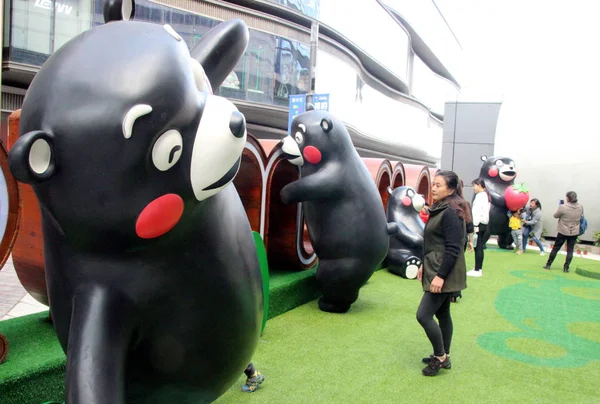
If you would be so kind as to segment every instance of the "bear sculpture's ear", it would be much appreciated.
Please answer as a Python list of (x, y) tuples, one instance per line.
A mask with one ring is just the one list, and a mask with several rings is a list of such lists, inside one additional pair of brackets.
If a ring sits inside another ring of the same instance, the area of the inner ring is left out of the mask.
[(387, 190), (388, 194), (389, 194), (391, 195), (393, 191), (393, 190), (390, 185), (389, 187), (388, 185)]
[(482, 155), (481, 158), (481, 159), (484, 163), (488, 158), (486, 155)]
[(56, 166), (52, 135), (42, 131), (33, 131), (25, 134), (18, 139), (9, 152), (9, 168), (14, 177), (19, 181), (29, 184), (39, 183), (47, 180), (52, 177), (56, 170)]
[(128, 21), (133, 19), (135, 14), (135, 0), (106, 0), (104, 6), (103, 12), (105, 24), (106, 23), (123, 20)]
[(322, 119), (320, 125), (324, 132), (330, 132), (333, 128), (333, 123), (331, 119), (327, 117)]
[(190, 51), (190, 56), (200, 63), (211, 85), (212, 89), (218, 89), (226, 78), (235, 67), (247, 48), (249, 40), (249, 30), (245, 22), (240, 19), (232, 19), (218, 24), (203, 35)]

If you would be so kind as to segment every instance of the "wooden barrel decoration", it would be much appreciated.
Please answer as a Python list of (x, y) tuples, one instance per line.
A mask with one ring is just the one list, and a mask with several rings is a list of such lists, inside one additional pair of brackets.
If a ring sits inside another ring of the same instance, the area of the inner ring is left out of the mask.
[(404, 164), (405, 174), (405, 183), (404, 185), (412, 187), (416, 190), (417, 189), (418, 181), (421, 171), (424, 167), (423, 165), (413, 164)]
[(0, 176), (0, 271), (10, 256), (16, 240), (18, 232), (18, 225), (20, 218), (19, 193), (17, 182), (10, 172), (8, 164), (8, 155), (4, 145), (0, 143), (0, 163), (1, 167)]
[(263, 236), (261, 229), (262, 206), (262, 199), (264, 184), (264, 178), (265, 166), (267, 157), (259, 141), (253, 136), (248, 133), (247, 142), (242, 154), (242, 160), (240, 168), (233, 182), (239, 194), (249, 220), (252, 230), (258, 232)]
[(283, 270), (300, 270), (310, 268), (316, 264), (317, 258), (312, 247), (306, 230), (301, 208), (301, 204), (285, 204), (281, 201), (280, 192), (283, 187), (299, 178), (299, 169), (287, 161), (281, 149), (281, 145), (279, 143), (271, 152), (267, 160), (266, 174), (265, 211), (265, 222), (264, 237), (268, 260), (270, 269)]
[(378, 189), (384, 209), (387, 205), (387, 201), (389, 194), (386, 189), (391, 185), (392, 177), (392, 166), (389, 160), (377, 158), (362, 158), (362, 159), (370, 173)]
[(392, 187), (393, 189), (406, 185), (406, 176), (405, 169), (403, 163), (399, 161), (395, 163), (392, 173)]
[(1, 365), (4, 361), (7, 355), (8, 351), (8, 342), (6, 338), (1, 334), (0, 335), (0, 363)]
[[(2, 269), (9, 257), (17, 237), (18, 229), (18, 225), (20, 217), (19, 196), (18, 186), (16, 181), (10, 172), (8, 165), (8, 155), (4, 146), (0, 141), (0, 164), (1, 168), (0, 175), (0, 233), (1, 237), (0, 248), (0, 270)], [(4, 362), (8, 352), (8, 340), (0, 333), (0, 364)]]
[(259, 142), (264, 151), (266, 156), (270, 156), (275, 148), (279, 145), (280, 141), (281, 140), (271, 139), (258, 139)]
[[(21, 210), (19, 225), (19, 231), (12, 250), (12, 258), (15, 271), (21, 283), (28, 293), (40, 303), (48, 305), (48, 298), (46, 284), (44, 262), (42, 229), (41, 224), (41, 213), (37, 198), (31, 186), (18, 182)], [(18, 138), (19, 134), (20, 110), (16, 110), (9, 117), (9, 125), (8, 148), (12, 147)]]
[(431, 205), (433, 202), (431, 196), (431, 182), (432, 176), (430, 175), (430, 171), (429, 167), (423, 167), (418, 177), (417, 181), (417, 185), (416, 189), (417, 193), (423, 195), (425, 200)]

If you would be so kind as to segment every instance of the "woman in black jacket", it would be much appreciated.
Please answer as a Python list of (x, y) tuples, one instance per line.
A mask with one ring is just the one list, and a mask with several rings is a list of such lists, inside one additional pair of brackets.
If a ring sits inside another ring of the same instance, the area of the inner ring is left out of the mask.
[[(435, 203), (430, 209), (430, 218), (425, 228), (424, 239), (424, 258), (423, 263), (416, 276), (422, 283), (424, 293), (417, 314), (417, 319), (425, 331), (433, 347), (433, 355), (422, 360), (429, 365), (421, 371), (427, 376), (435, 376), (440, 368), (451, 369), (451, 364), (449, 354), (453, 331), (453, 325), (450, 313), (450, 304), (453, 293), (466, 289), (466, 266), (464, 252), (464, 243), (466, 231), (466, 223), (471, 221), (470, 213), (458, 191), (458, 177), (453, 171), (440, 171), (433, 180), (431, 193)], [(438, 318), (439, 324), (433, 319), (434, 315)]]

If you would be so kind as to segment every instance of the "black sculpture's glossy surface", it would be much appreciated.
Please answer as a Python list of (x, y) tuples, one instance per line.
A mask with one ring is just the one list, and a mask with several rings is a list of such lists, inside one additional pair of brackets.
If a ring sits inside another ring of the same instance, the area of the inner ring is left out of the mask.
[(516, 177), (517, 173), (514, 161), (509, 157), (482, 156), (483, 165), (480, 171), (480, 176), (484, 181), (491, 200), (489, 219), (488, 231), (490, 235), (497, 235), (499, 248), (509, 249), (512, 243), (512, 239), (508, 225), (509, 220), (504, 194), (506, 188), (513, 185)]
[(323, 295), (319, 301), (320, 310), (331, 312), (346, 312), (358, 297), (360, 287), (367, 281), (385, 257), (388, 247), (387, 223), (378, 191), (366, 167), (355, 149), (344, 124), (325, 111), (309, 111), (297, 116), (292, 123), (292, 135), (284, 139), (282, 149), (287, 155), (290, 162), (301, 167), (301, 178), (285, 186), (280, 193), (284, 203), (302, 202), (302, 207), (307, 223), (309, 236), (319, 260), (317, 278)]
[[(245, 119), (228, 100), (210, 95), (208, 87), (218, 88), (223, 72), (206, 65), (206, 73), (171, 27), (128, 21), (114, 21), (81, 34), (60, 48), (42, 67), (29, 88), (22, 108), (20, 137), (10, 153), (10, 168), (16, 178), (33, 186), (41, 206), (47, 280), (52, 317), (61, 344), (67, 355), (67, 402), (71, 404), (174, 403), (201, 403), (214, 401), (240, 376), (252, 358), (261, 328), (263, 305), (260, 271), (254, 241), (245, 211), (231, 181), (237, 172), (246, 139)], [(205, 55), (220, 54), (219, 67), (230, 72), (243, 52), (248, 35), (246, 24), (238, 20), (216, 26)], [(219, 32), (226, 33), (224, 42), (218, 40)], [(208, 46), (201, 39), (196, 49)]]
[(386, 212), (388, 223), (395, 225), (398, 230), (390, 236), (389, 249), (386, 259), (386, 263), (389, 271), (402, 277), (410, 279), (415, 279), (419, 268), (423, 260), (424, 230), (425, 225), (421, 219), (419, 213), (423, 207), (425, 202), (423, 197), (417, 193), (412, 187), (404, 186), (392, 190), (388, 188), (389, 195)]

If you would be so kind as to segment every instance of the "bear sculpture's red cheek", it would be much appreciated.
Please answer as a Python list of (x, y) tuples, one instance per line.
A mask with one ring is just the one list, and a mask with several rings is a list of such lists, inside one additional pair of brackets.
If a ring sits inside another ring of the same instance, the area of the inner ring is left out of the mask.
[(402, 198), (402, 202), (404, 206), (409, 206), (413, 203), (412, 202), (411, 198), (406, 196), (407, 197)]
[(317, 164), (321, 161), (322, 157), (322, 155), (319, 149), (313, 146), (306, 146), (303, 151), (303, 155), (305, 160), (312, 164)]
[(488, 172), (488, 175), (491, 177), (496, 177), (498, 174), (498, 169), (496, 168), (490, 168)]
[(149, 203), (142, 211), (139, 215), (136, 222), (136, 233), (140, 238), (149, 239), (158, 237), (170, 231), (180, 220), (184, 209), (184, 204), (182, 199), (179, 195), (173, 194), (166, 194)]

